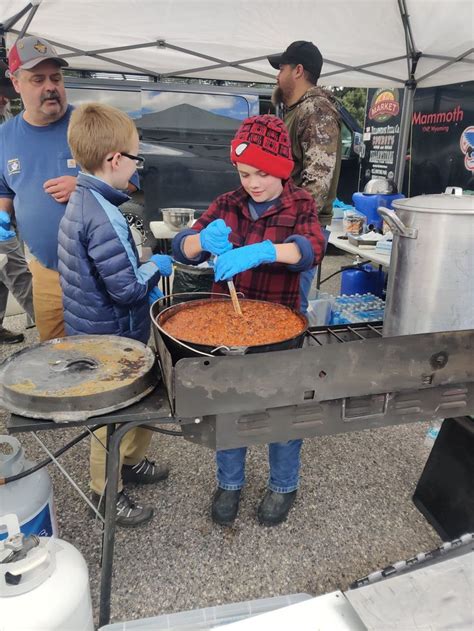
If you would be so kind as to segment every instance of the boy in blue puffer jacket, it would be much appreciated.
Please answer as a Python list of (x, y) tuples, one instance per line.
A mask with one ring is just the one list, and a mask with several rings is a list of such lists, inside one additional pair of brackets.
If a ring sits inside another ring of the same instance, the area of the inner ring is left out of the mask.
[[(67, 335), (88, 334), (117, 335), (138, 340), (146, 344), (150, 334), (149, 300), (161, 295), (156, 286), (161, 275), (170, 276), (172, 269), (172, 258), (164, 255), (154, 255), (146, 264), (140, 264), (137, 250), (127, 221), (117, 207), (129, 199), (123, 192), (137, 167), (144, 160), (137, 155), (139, 144), (138, 133), (132, 120), (119, 110), (102, 104), (90, 103), (78, 108), (72, 113), (68, 130), (68, 140), (74, 159), (83, 168), (78, 176), (76, 189), (72, 194), (59, 227), (58, 266), (63, 297), (65, 328)], [(168, 477), (168, 469), (158, 467), (144, 456), (150, 442), (152, 431), (139, 427), (133, 429), (125, 435), (120, 449), (123, 483), (152, 483)], [(104, 508), (103, 494), (105, 485), (105, 451), (99, 441), (92, 440), (90, 462), (92, 500), (103, 514)], [(117, 504), (117, 525), (132, 527), (150, 520), (154, 512), (151, 507), (135, 504), (120, 486)], [(101, 443), (105, 444), (106, 428), (94, 432)]]

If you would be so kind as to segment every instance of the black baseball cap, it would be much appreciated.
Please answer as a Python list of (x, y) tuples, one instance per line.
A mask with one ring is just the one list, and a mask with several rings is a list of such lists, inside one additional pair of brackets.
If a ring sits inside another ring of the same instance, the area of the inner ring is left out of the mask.
[(0, 60), (0, 96), (3, 96), (11, 100), (12, 99), (19, 98), (19, 96), (14, 89), (10, 80), (8, 79), (6, 74), (8, 70), (7, 64)]
[(283, 53), (271, 55), (266, 57), (273, 68), (278, 69), (281, 64), (301, 64), (303, 67), (317, 78), (320, 76), (323, 60), (322, 56), (318, 48), (312, 42), (306, 41), (295, 41), (289, 45), (287, 49)]

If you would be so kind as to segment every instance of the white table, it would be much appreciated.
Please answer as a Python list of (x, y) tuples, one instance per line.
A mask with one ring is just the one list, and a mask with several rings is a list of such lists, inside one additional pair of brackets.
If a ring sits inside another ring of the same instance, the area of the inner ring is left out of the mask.
[(375, 246), (368, 248), (366, 247), (360, 248), (351, 244), (345, 239), (339, 238), (346, 235), (342, 230), (342, 226), (332, 224), (327, 228), (330, 232), (329, 243), (342, 250), (352, 254), (356, 255), (365, 260), (370, 261), (387, 268), (390, 268), (390, 254), (381, 253), (375, 251)]

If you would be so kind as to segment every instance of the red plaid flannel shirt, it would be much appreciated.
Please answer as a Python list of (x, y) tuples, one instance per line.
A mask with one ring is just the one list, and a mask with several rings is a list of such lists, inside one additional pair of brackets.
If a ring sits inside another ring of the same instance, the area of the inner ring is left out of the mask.
[[(313, 266), (318, 264), (323, 256), (325, 243), (318, 217), (317, 208), (311, 195), (288, 180), (276, 205), (268, 210), (256, 220), (251, 219), (247, 201), (249, 196), (242, 187), (217, 198), (193, 226), (193, 230), (200, 231), (215, 219), (222, 218), (232, 230), (230, 240), (235, 247), (258, 243), (268, 239), (275, 244), (284, 243), (291, 235), (300, 235), (309, 240), (313, 248), (314, 254)], [(285, 264), (274, 263), (262, 265), (236, 275), (234, 281), (236, 289), (248, 298), (275, 302), (299, 309), (299, 272), (294, 272)], [(227, 284), (222, 282), (213, 284), (213, 292), (228, 293)]]

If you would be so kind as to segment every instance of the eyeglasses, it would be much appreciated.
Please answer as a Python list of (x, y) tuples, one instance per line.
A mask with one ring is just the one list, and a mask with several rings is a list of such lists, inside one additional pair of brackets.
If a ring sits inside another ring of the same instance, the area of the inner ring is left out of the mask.
[[(123, 152), (120, 152), (120, 155), (124, 156), (130, 159), (135, 161), (137, 169), (142, 169), (145, 161), (146, 160), (142, 157), (141, 157)], [(109, 158), (108, 157), (107, 161), (112, 161), (114, 156), (113, 156)]]

